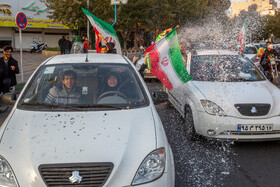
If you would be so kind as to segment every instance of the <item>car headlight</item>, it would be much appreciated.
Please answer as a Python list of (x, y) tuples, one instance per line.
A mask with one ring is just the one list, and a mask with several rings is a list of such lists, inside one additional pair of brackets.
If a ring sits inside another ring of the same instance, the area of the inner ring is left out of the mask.
[(204, 109), (208, 114), (215, 115), (224, 116), (226, 115), (222, 108), (215, 103), (211, 101), (207, 100), (200, 100), (202, 105)]
[(160, 148), (152, 152), (148, 155), (147, 156), (141, 164), (137, 171), (135, 176), (133, 180), (131, 185), (137, 185), (145, 183), (151, 182), (159, 178), (163, 173), (165, 169), (166, 159), (165, 149), (164, 148)]
[(0, 156), (0, 186), (3, 187), (18, 187), (18, 185), (17, 184), (12, 170), (8, 163), (4, 158)]

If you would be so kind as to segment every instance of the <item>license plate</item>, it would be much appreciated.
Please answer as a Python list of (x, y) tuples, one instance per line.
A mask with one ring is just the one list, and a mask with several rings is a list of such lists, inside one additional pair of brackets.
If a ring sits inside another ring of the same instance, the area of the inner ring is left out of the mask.
[(272, 124), (258, 125), (248, 125), (238, 124), (237, 129), (237, 131), (241, 132), (244, 131), (250, 132), (257, 131), (271, 131), (273, 130), (273, 126)]

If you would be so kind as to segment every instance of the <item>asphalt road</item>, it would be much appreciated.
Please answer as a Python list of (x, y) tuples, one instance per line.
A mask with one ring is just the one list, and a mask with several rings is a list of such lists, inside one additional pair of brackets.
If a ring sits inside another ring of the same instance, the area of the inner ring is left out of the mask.
[(242, 186), (250, 187), (265, 186), (273, 187), (279, 186), (280, 162), (280, 141), (268, 142), (242, 143), (224, 142), (212, 141), (203, 139), (199, 139), (192, 141), (188, 139), (186, 129), (186, 123), (172, 107), (169, 104), (165, 103), (156, 106), (158, 112), (162, 121), (170, 144), (173, 151), (176, 170), (176, 187), (195, 186), (225, 186), (229, 187)]
[[(263, 187), (265, 186), (274, 187), (279, 187), (280, 167), (280, 141), (268, 142), (256, 142), (244, 143), (211, 141), (204, 139), (189, 140), (186, 127), (187, 123), (181, 117), (173, 107), (168, 103), (164, 103), (156, 106), (157, 110), (161, 118), (163, 124), (170, 144), (173, 151), (176, 171), (176, 187), (182, 187), (193, 186), (197, 187), (214, 186), (238, 187), (242, 186), (251, 187)], [(149, 89), (154, 90), (161, 89), (161, 83), (148, 83)]]

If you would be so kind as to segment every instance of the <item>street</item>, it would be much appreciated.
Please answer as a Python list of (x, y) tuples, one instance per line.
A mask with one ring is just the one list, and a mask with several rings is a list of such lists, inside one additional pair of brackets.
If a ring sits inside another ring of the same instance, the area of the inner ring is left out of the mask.
[[(204, 139), (198, 139), (194, 141), (188, 139), (186, 132), (186, 125), (184, 121), (172, 106), (167, 102), (162, 104), (156, 105), (157, 110), (161, 118), (167, 136), (173, 152), (175, 165), (176, 181), (176, 187), (195, 186), (267, 186), (274, 187), (278, 186), (279, 176), (280, 171), (279, 167), (280, 163), (280, 141), (268, 142), (240, 143), (211, 141)], [(24, 80), (26, 80), (38, 65), (47, 58), (39, 54), (33, 54), (25, 53), (24, 61), (29, 63), (24, 63)], [(150, 91), (162, 89), (162, 84), (158, 81), (147, 81), (147, 84)], [(11, 106), (6, 112), (0, 113), (0, 123), (1, 125), (11, 110)], [(14, 58), (19, 59), (18, 53), (15, 53)], [(19, 76), (17, 81), (21, 82)]]
[[(18, 83), (26, 82), (31, 75), (38, 66), (39, 65), (45, 60), (50, 57), (44, 56), (40, 53), (35, 53), (23, 52), (22, 61), (23, 61), (23, 81), (21, 78), (21, 73), (22, 71), (20, 71), (20, 74), (17, 74), (17, 79)], [(15, 52), (14, 51), (13, 56), (18, 62), (18, 65), (21, 70), (20, 54), (19, 52)]]
[[(240, 142), (241, 143), (212, 141), (204, 139), (200, 139), (193, 141), (189, 140), (186, 134), (186, 125), (184, 121), (172, 106), (168, 103), (163, 103), (165, 104), (156, 105), (157, 110), (161, 118), (163, 124), (170, 144), (173, 151), (176, 171), (176, 187), (191, 186), (248, 186), (246, 187), (255, 186), (278, 186), (279, 177), (280, 151), (280, 141), (268, 142), (248, 142), (250, 143)], [(161, 83), (152, 82), (154, 83), (147, 83), (150, 90), (161, 89)]]

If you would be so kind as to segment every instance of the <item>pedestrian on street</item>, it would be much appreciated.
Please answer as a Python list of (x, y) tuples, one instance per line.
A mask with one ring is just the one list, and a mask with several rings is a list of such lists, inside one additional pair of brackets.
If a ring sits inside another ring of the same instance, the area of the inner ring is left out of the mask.
[[(257, 54), (258, 61), (260, 61), (263, 54), (264, 54), (265, 50), (262, 46), (258, 49)], [(257, 66), (260, 67), (260, 64)]]
[(17, 83), (16, 78), (16, 74), (20, 73), (19, 72), (18, 62), (12, 57), (13, 48), (10, 46), (5, 46), (4, 49), (3, 54), (4, 52), (4, 57), (1, 57), (0, 60), (0, 93), (6, 94), (5, 93), (9, 92), (10, 88), (16, 85)]
[(86, 37), (84, 36), (82, 36), (81, 42), (84, 43)]
[(84, 46), (84, 53), (88, 53), (88, 49), (89, 45), (88, 39), (89, 38), (85, 37), (85, 41), (83, 42)]
[(60, 48), (61, 54), (65, 54), (64, 43), (66, 41), (65, 36), (61, 36), (63, 37), (58, 41), (58, 44)]
[(63, 47), (65, 50), (65, 54), (70, 54), (71, 48), (72, 46), (72, 42), (70, 41), (68, 36), (67, 36), (65, 41), (63, 45)]

